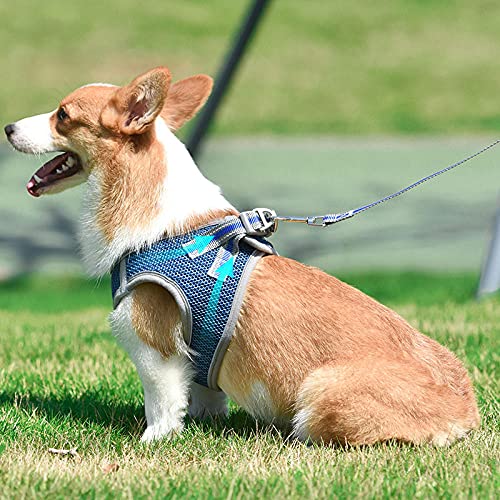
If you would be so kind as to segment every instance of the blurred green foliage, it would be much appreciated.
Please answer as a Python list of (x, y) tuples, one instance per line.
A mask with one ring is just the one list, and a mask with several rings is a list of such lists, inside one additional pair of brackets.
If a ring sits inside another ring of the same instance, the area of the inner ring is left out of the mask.
[[(223, 108), (215, 130), (222, 134), (292, 134), (479, 133), (496, 131), (500, 123), (496, 99), (500, 70), (497, 55), (500, 38), (500, 3), (489, 0), (402, 0), (343, 2), (274, 0)], [(198, 72), (214, 73), (250, 0), (189, 0), (169, 2), (138, 2), (130, 0), (67, 2), (60, 0), (0, 2), (2, 27), (0, 31), (2, 79), (0, 91), (0, 122), (6, 123), (24, 116), (53, 109), (60, 98), (77, 86), (92, 81), (126, 82), (138, 73), (156, 65), (167, 64), (177, 79)]]
[[(110, 281), (108, 277), (98, 280), (89, 280), (76, 275), (63, 276), (39, 274), (31, 274), (13, 278), (0, 283), (0, 309), (12, 311), (30, 311), (34, 313), (57, 313), (67, 311), (78, 311), (86, 308), (107, 307), (112, 308)], [(343, 273), (338, 277), (384, 303), (399, 304), (413, 303), (418, 306), (444, 305), (450, 301), (459, 304), (469, 302), (474, 296), (477, 279), (475, 273), (467, 273), (379, 271), (375, 272), (357, 272)]]

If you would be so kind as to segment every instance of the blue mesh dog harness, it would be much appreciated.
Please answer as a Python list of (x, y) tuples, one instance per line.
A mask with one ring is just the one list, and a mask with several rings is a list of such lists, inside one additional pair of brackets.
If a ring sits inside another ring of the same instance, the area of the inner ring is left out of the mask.
[(114, 267), (111, 274), (114, 307), (140, 283), (155, 283), (167, 289), (177, 302), (180, 311), (185, 341), (193, 353), (193, 363), (196, 371), (195, 382), (218, 391), (217, 379), (220, 366), (236, 324), (249, 278), (258, 260), (266, 254), (275, 253), (272, 245), (263, 238), (270, 227), (264, 214), (246, 212), (237, 217), (228, 217), (224, 220), (201, 228), (193, 232), (161, 240), (143, 250), (124, 256)]

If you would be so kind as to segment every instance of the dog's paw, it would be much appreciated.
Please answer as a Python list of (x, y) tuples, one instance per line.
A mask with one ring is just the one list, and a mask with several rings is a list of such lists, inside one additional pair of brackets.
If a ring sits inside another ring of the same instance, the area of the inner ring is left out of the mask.
[(148, 426), (145, 431), (141, 438), (141, 442), (148, 443), (162, 439), (170, 439), (175, 436), (181, 434), (183, 429), (183, 424), (181, 423), (174, 426), (168, 423), (161, 423), (157, 424)]
[(197, 383), (192, 385), (190, 403), (188, 409), (189, 416), (193, 418), (203, 419), (219, 417), (225, 417), (228, 415), (227, 396), (222, 392), (216, 391), (200, 386)]

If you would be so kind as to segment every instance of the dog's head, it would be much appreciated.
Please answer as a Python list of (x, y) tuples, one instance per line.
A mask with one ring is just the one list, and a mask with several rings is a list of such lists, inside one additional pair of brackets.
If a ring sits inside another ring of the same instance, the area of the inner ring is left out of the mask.
[(10, 143), (19, 151), (31, 154), (37, 154), (58, 151), (63, 152), (38, 169), (27, 184), (28, 192), (34, 196), (59, 192), (84, 182), (93, 169), (111, 169), (114, 163), (113, 159), (120, 155), (120, 161), (134, 164), (134, 156), (147, 149), (154, 139), (154, 122), (161, 115), (171, 130), (176, 130), (196, 114), (211, 93), (212, 79), (205, 75), (197, 75), (172, 84), (169, 70), (165, 67), (158, 67), (135, 78), (129, 85), (122, 87), (105, 84), (91, 84), (78, 89), (63, 99), (57, 109), (51, 112), (23, 119), (5, 127), (5, 132)]

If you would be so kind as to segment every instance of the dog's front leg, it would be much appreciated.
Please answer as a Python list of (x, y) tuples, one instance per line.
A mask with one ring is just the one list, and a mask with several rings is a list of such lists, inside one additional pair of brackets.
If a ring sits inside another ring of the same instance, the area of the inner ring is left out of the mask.
[(185, 356), (175, 355), (168, 359), (163, 358), (160, 353), (144, 345), (146, 349), (140, 352), (135, 362), (139, 375), (143, 384), (144, 392), (145, 411), (147, 423), (147, 428), (140, 440), (147, 442), (180, 433), (184, 425), (183, 419), (186, 413), (188, 402), (189, 385), (191, 378), (190, 362)]
[[(190, 383), (192, 378), (192, 370), (190, 362), (186, 354), (173, 353), (169, 356), (164, 356), (157, 350), (144, 342), (139, 336), (133, 320), (134, 293), (126, 297), (109, 317), (114, 335), (128, 353), (135, 365), (143, 385), (147, 428), (141, 440), (148, 442), (182, 432), (183, 427), (183, 420), (187, 410)], [(155, 327), (153, 323), (146, 319), (139, 328)], [(162, 333), (168, 336), (168, 331)]]
[(193, 382), (191, 389), (190, 402), (188, 411), (190, 416), (193, 417), (203, 419), (211, 417), (223, 417), (227, 416), (228, 412), (227, 398), (224, 392), (213, 390)]

